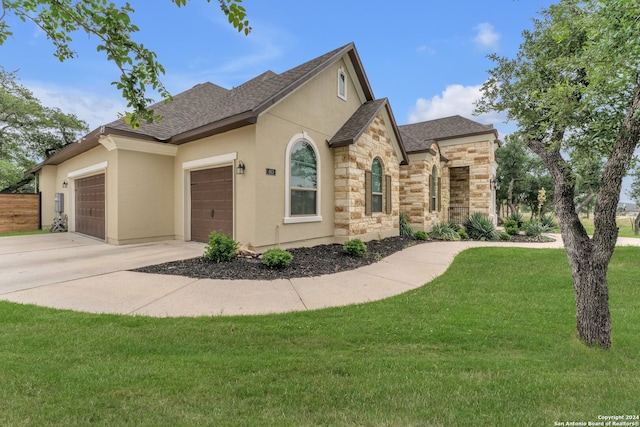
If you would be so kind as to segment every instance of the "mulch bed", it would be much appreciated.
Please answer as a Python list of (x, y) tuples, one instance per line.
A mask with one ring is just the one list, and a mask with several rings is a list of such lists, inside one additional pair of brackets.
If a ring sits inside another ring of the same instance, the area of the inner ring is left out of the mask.
[[(232, 280), (263, 280), (286, 279), (304, 277), (311, 277), (351, 270), (374, 263), (381, 259), (415, 244), (428, 244), (433, 241), (421, 241), (403, 237), (392, 237), (367, 242), (367, 254), (363, 257), (356, 257), (345, 254), (340, 244), (321, 245), (309, 248), (297, 248), (287, 250), (293, 255), (293, 259), (289, 267), (281, 270), (266, 268), (258, 258), (237, 258), (229, 262), (216, 263), (208, 261), (201, 257), (149, 266), (133, 270), (138, 272), (185, 276), (195, 278), (223, 279)], [(513, 242), (529, 241), (526, 236), (513, 236)]]

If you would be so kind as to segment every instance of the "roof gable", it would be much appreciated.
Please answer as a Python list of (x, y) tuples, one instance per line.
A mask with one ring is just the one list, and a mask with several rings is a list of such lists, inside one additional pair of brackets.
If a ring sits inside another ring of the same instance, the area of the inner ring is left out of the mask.
[(399, 130), (408, 152), (416, 152), (428, 150), (434, 142), (466, 136), (478, 135), (492, 133), (497, 140), (497, 130), (491, 125), (484, 125), (474, 121), (465, 118), (459, 115), (407, 125), (399, 126)]

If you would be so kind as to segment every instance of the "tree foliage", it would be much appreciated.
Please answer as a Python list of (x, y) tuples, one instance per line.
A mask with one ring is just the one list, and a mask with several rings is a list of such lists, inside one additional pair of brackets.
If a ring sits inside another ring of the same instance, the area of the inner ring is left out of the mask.
[(56, 108), (48, 108), (43, 106), (26, 87), (20, 85), (15, 73), (6, 71), (0, 66), (0, 162), (2, 166), (0, 170), (0, 190), (22, 181), (24, 171), (50, 156), (65, 146), (75, 141), (83, 133), (88, 131), (87, 124), (72, 114), (66, 114)]
[[(541, 19), (534, 20), (534, 29), (523, 33), (523, 40), (516, 58), (490, 57), (496, 64), (483, 88), (483, 99), (476, 105), (479, 112), (491, 110), (506, 111), (509, 118), (519, 125), (518, 135), (523, 138), (529, 148), (542, 159), (553, 180), (555, 193), (554, 206), (572, 271), (576, 297), (578, 338), (588, 344), (608, 348), (612, 344), (606, 273), (617, 238), (616, 212), (621, 190), (622, 179), (628, 170), (640, 137), (640, 38), (640, 11), (635, 0), (562, 0), (542, 12)], [(588, 236), (577, 215), (575, 202), (576, 188), (579, 181), (580, 160), (598, 158), (604, 159), (600, 186), (595, 197), (594, 220), (595, 231), (593, 237)]]
[[(166, 72), (154, 52), (142, 44), (135, 41), (131, 36), (140, 30), (131, 20), (134, 10), (129, 3), (119, 6), (108, 0), (3, 0), (0, 4), (0, 45), (13, 34), (5, 18), (9, 15), (15, 16), (24, 22), (32, 22), (45, 33), (56, 49), (54, 54), (61, 62), (78, 56), (72, 46), (74, 33), (83, 32), (96, 39), (96, 49), (104, 54), (109, 61), (116, 65), (120, 73), (120, 79), (111, 83), (120, 90), (131, 111), (124, 113), (122, 118), (133, 127), (138, 127), (142, 121), (152, 122), (160, 117), (147, 107), (154, 102), (147, 94), (148, 88), (156, 92), (166, 101), (171, 99), (171, 95), (162, 83), (161, 76)], [(247, 34), (251, 31), (242, 0), (218, 0), (219, 6), (234, 28)], [(186, 5), (187, 0), (172, 0), (178, 7)]]

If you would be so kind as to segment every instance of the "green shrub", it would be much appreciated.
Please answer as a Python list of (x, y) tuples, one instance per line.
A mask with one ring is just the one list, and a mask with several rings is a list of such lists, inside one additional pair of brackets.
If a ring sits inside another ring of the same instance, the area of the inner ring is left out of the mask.
[(367, 252), (367, 247), (365, 243), (361, 240), (356, 238), (348, 241), (343, 244), (343, 251), (348, 254), (352, 256), (363, 257)]
[(492, 221), (486, 216), (479, 212), (475, 212), (464, 221), (464, 226), (471, 239), (478, 240), (487, 240), (491, 241), (498, 240), (499, 236)]
[(463, 229), (461, 225), (455, 222), (450, 222), (446, 223), (448, 227), (457, 232), (459, 232)]
[(406, 217), (404, 213), (400, 213), (399, 218), (399, 232), (400, 236), (405, 237), (412, 237), (413, 235), (413, 231), (409, 223), (407, 222)]
[(428, 239), (428, 235), (425, 231), (421, 230), (419, 230), (414, 233), (414, 238), (418, 240), (426, 240)]
[(509, 215), (508, 219), (515, 221), (519, 229), (520, 228), (521, 229), (523, 227), (524, 219), (522, 214), (518, 212), (513, 212)]
[(526, 225), (524, 229), (526, 236), (533, 240), (537, 240), (542, 241), (548, 238), (544, 234), (553, 232), (554, 229), (538, 221), (532, 221)]
[(510, 227), (505, 227), (505, 232), (510, 235), (518, 235), (520, 231), (518, 227), (517, 226), (514, 226)]
[(236, 257), (237, 242), (222, 233), (212, 231), (209, 237), (209, 242), (205, 248), (205, 251), (203, 257), (208, 260), (216, 262), (226, 262), (231, 260)]
[(461, 239), (469, 239), (469, 235), (468, 234), (465, 230), (461, 229), (457, 231), (457, 232)]
[(276, 269), (282, 269), (288, 267), (291, 263), (293, 256), (290, 252), (281, 249), (277, 249), (273, 248), (275, 249), (270, 249), (264, 252), (262, 256), (262, 263), (269, 268)]
[(449, 223), (440, 223), (432, 226), (429, 235), (433, 238), (439, 240), (451, 241), (455, 241), (460, 240), (460, 236), (456, 230), (452, 228)]
[(499, 235), (500, 240), (505, 241), (511, 241), (512, 239), (511, 235), (509, 233), (505, 232), (501, 232)]

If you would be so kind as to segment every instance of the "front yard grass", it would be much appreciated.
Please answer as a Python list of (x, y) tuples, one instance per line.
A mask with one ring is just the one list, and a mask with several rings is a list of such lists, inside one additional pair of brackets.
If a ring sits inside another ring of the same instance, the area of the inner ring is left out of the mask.
[(637, 283), (637, 264), (640, 248), (618, 247), (610, 266), (609, 282), (613, 325), (613, 348), (609, 351), (586, 348), (575, 340), (575, 308), (569, 265), (563, 250), (502, 248), (480, 248), (465, 251), (457, 257), (447, 272), (424, 287), (386, 300), (361, 305), (281, 315), (245, 317), (156, 318), (85, 314), (0, 302), (0, 425), (74, 426), (95, 425), (177, 426), (198, 425), (251, 426), (369, 425), (382, 426), (454, 426), (465, 425), (518, 426), (548, 426), (567, 421), (598, 421), (598, 415), (638, 414), (640, 382), (640, 287)]
[[(633, 216), (618, 216), (616, 219), (619, 231), (618, 237), (632, 237), (636, 238), (640, 237), (640, 236), (635, 235), (633, 227), (633, 220), (635, 219), (635, 215)], [(580, 219), (588, 234), (592, 236), (594, 232), (594, 220), (592, 215), (588, 218), (581, 216)]]

